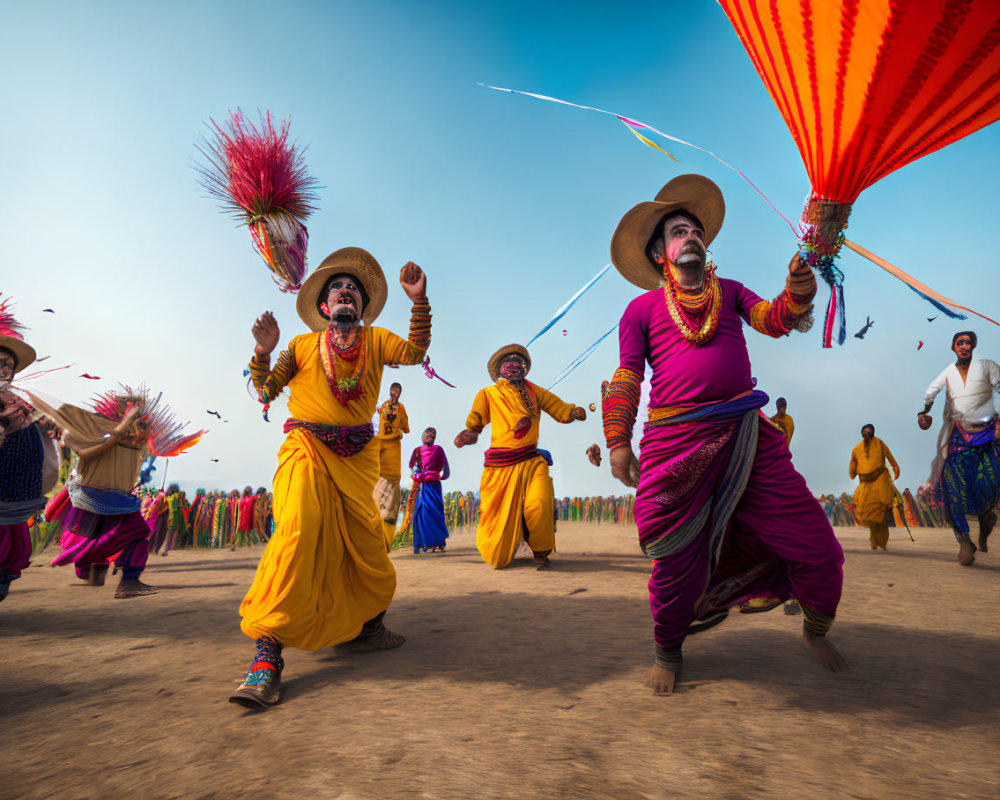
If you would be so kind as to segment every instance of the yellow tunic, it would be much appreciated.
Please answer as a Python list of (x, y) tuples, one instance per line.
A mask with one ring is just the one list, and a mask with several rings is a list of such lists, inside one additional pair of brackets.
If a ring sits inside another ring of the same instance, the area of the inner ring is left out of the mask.
[[(477, 546), (484, 561), (498, 569), (508, 565), (523, 538), (536, 553), (552, 551), (555, 545), (554, 510), (554, 493), (547, 462), (540, 456), (511, 466), (501, 467), (484, 467), (481, 482), (480, 516), (477, 531)], [(540, 408), (561, 423), (570, 423), (573, 407), (553, 394), (525, 380), (536, 400), (529, 430), (521, 439), (515, 438), (514, 429), (518, 421), (527, 416), (520, 393), (505, 379), (501, 377), (495, 384), (479, 391), (466, 422), (466, 428), (479, 432), (487, 423), (491, 425), (491, 448), (518, 449), (537, 445), (539, 436)]]
[[(410, 432), (407, 414), (402, 403), (397, 403), (397, 410), (393, 412), (387, 400), (379, 409), (379, 431), (377, 435), (379, 442), (379, 476), (398, 483), (401, 479), (401, 439), (404, 433)], [(395, 419), (388, 419), (394, 415)]]
[(777, 415), (770, 417), (770, 420), (781, 429), (785, 436), (786, 440), (786, 446), (790, 447), (790, 443), (794, 432), (794, 422), (791, 416), (786, 413), (782, 416)]
[[(134, 449), (118, 443), (96, 456), (80, 458), (77, 468), (77, 483), (85, 486), (130, 494), (139, 475), (141, 465), (147, 453), (146, 448)], [(96, 413), (65, 403), (56, 408), (31, 393), (31, 401), (34, 407), (51, 419), (67, 433), (66, 444), (78, 452), (98, 444), (120, 424)]]
[[(862, 478), (854, 494), (855, 514), (859, 522), (866, 524), (876, 524), (884, 522), (886, 511), (891, 507), (895, 494), (895, 488), (885, 467), (886, 459), (891, 465), (897, 478), (899, 474), (899, 467), (887, 446), (875, 436), (866, 449), (863, 440), (852, 451), (849, 469), (849, 474), (852, 479), (857, 476)], [(881, 470), (874, 480), (863, 479)]]
[[(363, 624), (388, 608), (394, 595), (396, 580), (372, 492), (378, 473), (378, 442), (373, 440), (352, 457), (340, 457), (315, 436), (300, 428), (291, 430), (278, 453), (278, 466), (273, 483), (273, 510), (275, 530), (261, 558), (255, 578), (240, 607), (242, 631), (250, 637), (272, 636), (285, 645), (313, 651), (357, 637)], [(279, 393), (286, 380), (290, 391), (288, 406), (291, 416), (302, 421), (340, 426), (368, 425), (374, 413), (385, 364), (420, 364), (426, 351), (380, 327), (365, 327), (368, 355), (362, 395), (343, 407), (328, 386), (318, 350), (321, 333), (310, 333), (294, 338), (273, 371), (251, 363), (256, 385), (269, 397)]]

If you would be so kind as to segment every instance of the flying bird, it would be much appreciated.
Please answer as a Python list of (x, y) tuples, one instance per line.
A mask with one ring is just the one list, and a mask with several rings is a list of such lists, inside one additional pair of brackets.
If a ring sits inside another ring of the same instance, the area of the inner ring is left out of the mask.
[(855, 334), (855, 338), (863, 339), (868, 330), (874, 325), (874, 321), (871, 320), (870, 317), (866, 317), (866, 324), (860, 331)]
[(218, 463), (219, 459), (210, 459), (210, 461), (214, 463)]
[(206, 410), (206, 413), (213, 415), (219, 419), (221, 420), (222, 418), (220, 413), (219, 412), (210, 410)]
[(928, 322), (932, 322), (938, 317), (936, 316), (932, 317), (927, 319)]
[(45, 313), (55, 313), (53, 309), (49, 308), (47, 308), (42, 310), (44, 314)]
[(86, 373), (84, 373), (79, 376), (80, 377), (91, 380), (101, 380), (100, 376), (96, 376)]

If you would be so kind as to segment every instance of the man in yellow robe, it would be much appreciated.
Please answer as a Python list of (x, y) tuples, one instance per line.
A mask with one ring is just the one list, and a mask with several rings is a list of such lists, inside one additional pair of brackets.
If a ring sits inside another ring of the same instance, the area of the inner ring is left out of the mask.
[(794, 422), (791, 416), (786, 413), (787, 405), (786, 398), (780, 397), (776, 401), (777, 413), (769, 419), (782, 430), (786, 439), (786, 445), (790, 448), (790, 444), (794, 431)]
[(899, 479), (900, 469), (888, 447), (876, 437), (873, 425), (867, 424), (861, 429), (862, 441), (852, 450), (849, 468), (850, 479), (858, 477), (860, 482), (854, 494), (853, 500), (858, 521), (869, 526), (871, 550), (886, 549), (889, 536), (886, 514), (892, 507), (896, 491), (885, 465), (886, 460), (893, 467), (894, 479)]
[(564, 402), (555, 395), (526, 380), (531, 364), (527, 349), (513, 343), (499, 349), (489, 360), (488, 371), (495, 384), (478, 391), (465, 428), (455, 439), (456, 448), (474, 444), (487, 423), (492, 425), (491, 446), (485, 453), (485, 463), (481, 481), (477, 546), (484, 561), (499, 570), (510, 563), (521, 541), (527, 542), (541, 570), (551, 567), (547, 556), (555, 549), (554, 494), (545, 453), (538, 448), (540, 412), (544, 411), (561, 423), (586, 419), (585, 409)]
[(265, 312), (254, 324), (255, 354), (250, 363), (251, 376), (262, 401), (269, 402), (288, 385), (290, 418), (284, 426), (287, 437), (278, 454), (278, 466), (273, 483), (274, 531), (261, 558), (255, 578), (240, 606), (242, 632), (256, 640), (257, 652), (243, 683), (229, 700), (249, 707), (270, 706), (278, 701), (283, 646), (314, 650), (357, 639), (379, 650), (400, 646), (404, 638), (387, 630), (381, 621), (393, 598), (396, 582), (373, 492), (378, 473), (379, 442), (373, 440), (372, 420), (385, 364), (420, 364), (430, 340), (430, 307), (425, 294), (426, 276), (411, 262), (401, 269), (400, 283), (413, 304), (408, 341), (372, 324), (385, 303), (388, 287), (378, 262), (363, 249), (348, 247), (329, 255), (305, 282), (297, 297), (297, 313), (314, 332), (294, 337), (271, 369), (270, 356), (281, 336), (273, 314)]
[(376, 436), (379, 443), (379, 476), (375, 487), (374, 494), (382, 521), (387, 544), (390, 548), (395, 537), (397, 519), (400, 503), (401, 459), (401, 439), (404, 434), (410, 432), (405, 406), (399, 401), (402, 387), (397, 381), (390, 385), (389, 399), (379, 407), (379, 430)]

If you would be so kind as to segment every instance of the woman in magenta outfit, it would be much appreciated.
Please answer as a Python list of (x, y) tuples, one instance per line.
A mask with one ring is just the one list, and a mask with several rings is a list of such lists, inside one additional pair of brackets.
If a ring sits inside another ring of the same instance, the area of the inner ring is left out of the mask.
[[(769, 598), (775, 606), (794, 596), (803, 608), (805, 642), (816, 659), (833, 672), (847, 667), (826, 637), (841, 595), (843, 554), (823, 511), (794, 467), (782, 433), (760, 413), (768, 395), (756, 390), (743, 333), (744, 323), (773, 338), (786, 335), (809, 315), (816, 284), (811, 272), (798, 256), (791, 262), (785, 291), (772, 302), (765, 301), (738, 282), (716, 277), (714, 265), (706, 264), (707, 245), (721, 228), (725, 204), (716, 185), (702, 176), (688, 175), (670, 181), (652, 201), (635, 206), (622, 220), (612, 242), (612, 260), (627, 279), (649, 291), (631, 302), (620, 322), (620, 366), (604, 394), (604, 424), (613, 475), (636, 489), (635, 516), (641, 546), (654, 565), (649, 587), (657, 654), (649, 680), (657, 693), (671, 693), (681, 670), (681, 647), (687, 634), (721, 622), (731, 606), (752, 598)], [(632, 453), (631, 440), (646, 362), (653, 368), (640, 460)]]
[(444, 550), (449, 535), (445, 517), (441, 481), (450, 477), (450, 468), (443, 448), (435, 444), (436, 432), (435, 428), (427, 428), (422, 435), (422, 446), (414, 449), (409, 464), (413, 476), (412, 501), (408, 501), (408, 512), (412, 504), (412, 512), (407, 516), (412, 534), (414, 553)]

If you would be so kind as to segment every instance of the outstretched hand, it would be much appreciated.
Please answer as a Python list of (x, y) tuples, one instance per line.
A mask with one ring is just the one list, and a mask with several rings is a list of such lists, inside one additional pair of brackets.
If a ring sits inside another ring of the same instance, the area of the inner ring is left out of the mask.
[(596, 467), (600, 467), (602, 462), (600, 446), (595, 443), (586, 449), (586, 454), (590, 463)]
[(426, 275), (420, 267), (410, 260), (400, 269), (400, 283), (403, 289), (411, 301), (415, 302), (426, 297)]
[(255, 354), (259, 357), (269, 356), (278, 345), (280, 338), (280, 329), (272, 312), (266, 311), (257, 319), (252, 327), (252, 334), (255, 340)]
[(631, 488), (638, 488), (640, 474), (639, 463), (631, 447), (623, 445), (611, 451), (609, 458), (612, 475), (625, 485)]
[(917, 418), (918, 427), (922, 430), (927, 430), (931, 427), (933, 422), (932, 418), (929, 414), (925, 413), (918, 413)]
[(570, 416), (572, 420), (582, 421), (586, 419), (586, 412), (584, 408), (576, 406), (572, 410)]
[(467, 429), (462, 431), (455, 437), (454, 444), (456, 448), (461, 448), (467, 445), (474, 445), (478, 440), (479, 433)]

